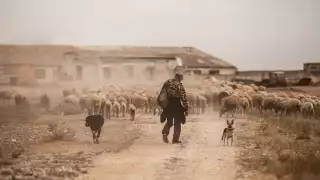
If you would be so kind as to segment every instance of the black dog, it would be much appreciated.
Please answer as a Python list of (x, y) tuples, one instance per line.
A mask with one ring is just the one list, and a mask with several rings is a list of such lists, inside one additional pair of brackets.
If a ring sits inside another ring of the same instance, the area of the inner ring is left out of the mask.
[(98, 114), (99, 115), (90, 115), (86, 117), (85, 124), (86, 127), (90, 127), (91, 131), (92, 131), (93, 139), (93, 143), (99, 144), (99, 139), (102, 127), (104, 124), (104, 117), (102, 115)]

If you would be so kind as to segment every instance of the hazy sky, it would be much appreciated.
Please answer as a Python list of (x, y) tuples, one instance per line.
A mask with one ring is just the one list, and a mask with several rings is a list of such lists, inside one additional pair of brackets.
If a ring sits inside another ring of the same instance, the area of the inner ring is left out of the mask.
[(320, 61), (320, 0), (0, 0), (0, 43), (33, 44), (55, 44), (122, 45), (187, 46), (194, 46), (236, 65), (240, 70), (279, 69), (291, 69), (302, 68), (302, 63), (308, 61)]

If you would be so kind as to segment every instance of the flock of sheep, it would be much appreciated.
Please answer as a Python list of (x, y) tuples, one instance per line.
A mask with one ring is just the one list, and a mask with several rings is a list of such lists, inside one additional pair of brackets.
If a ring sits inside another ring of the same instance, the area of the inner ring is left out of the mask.
[[(320, 106), (320, 101), (318, 97), (296, 93), (289, 93), (281, 92), (267, 93), (265, 87), (252, 85), (244, 85), (239, 83), (219, 81), (215, 82), (205, 83), (198, 87), (193, 87), (185, 86), (189, 103), (189, 114), (203, 114), (206, 112), (219, 111), (220, 117), (225, 114), (228, 116), (230, 114), (234, 117), (236, 111), (240, 111), (244, 116), (249, 111), (257, 110), (263, 118), (266, 111), (270, 111), (275, 115), (280, 116), (294, 114), (295, 116), (299, 112), (306, 117), (311, 117), (315, 115), (315, 109)], [(117, 118), (129, 116), (134, 121), (136, 112), (141, 114), (156, 115), (160, 115), (161, 109), (157, 103), (157, 97), (161, 87), (133, 87), (108, 86), (95, 89), (85, 88), (81, 90), (71, 89), (66, 89), (62, 91), (62, 97), (61, 104), (78, 107), (82, 113), (86, 111), (88, 115), (97, 114), (101, 114), (107, 119), (113, 117)], [(8, 90), (0, 90), (0, 99), (3, 104), (13, 100), (17, 106), (26, 105), (30, 105), (27, 97), (16, 92)], [(46, 94), (42, 94), (39, 99), (39, 104), (46, 109), (50, 109), (50, 97)]]
[(299, 93), (278, 91), (279, 92), (270, 93), (266, 92), (266, 88), (262, 86), (258, 87), (254, 85), (247, 85), (232, 83), (227, 83), (227, 87), (231, 87), (229, 89), (220, 91), (217, 95), (221, 106), (219, 113), (220, 117), (225, 113), (232, 113), (232, 117), (237, 110), (241, 110), (242, 114), (246, 114), (248, 111), (257, 110), (261, 115), (262, 119), (268, 110), (275, 115), (279, 117), (286, 115), (294, 115), (296, 118), (299, 112), (303, 117), (311, 117), (315, 116), (315, 112), (316, 108), (320, 107), (320, 99), (316, 96), (312, 96)]

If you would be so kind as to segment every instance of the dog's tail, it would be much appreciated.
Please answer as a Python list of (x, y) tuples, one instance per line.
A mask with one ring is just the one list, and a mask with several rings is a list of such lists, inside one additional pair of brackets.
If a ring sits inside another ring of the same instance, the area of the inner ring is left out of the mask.
[(221, 139), (222, 141), (224, 139), (227, 129), (226, 127), (223, 131), (223, 133)]

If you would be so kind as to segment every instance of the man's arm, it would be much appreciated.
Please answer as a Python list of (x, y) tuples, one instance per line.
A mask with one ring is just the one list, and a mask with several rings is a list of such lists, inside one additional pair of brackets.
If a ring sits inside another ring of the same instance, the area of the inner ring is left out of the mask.
[(179, 88), (178, 88), (182, 103), (182, 104), (186, 111), (188, 111), (188, 102), (185, 89), (182, 83), (179, 83)]

